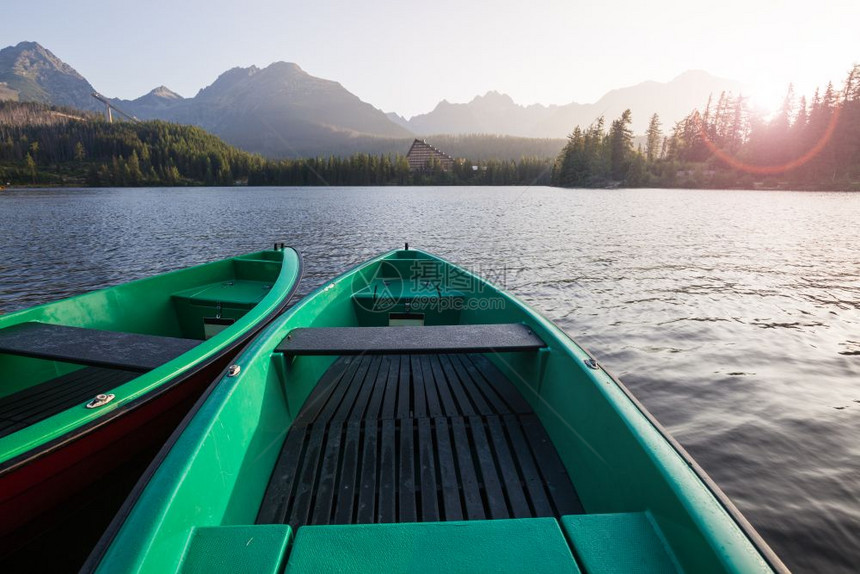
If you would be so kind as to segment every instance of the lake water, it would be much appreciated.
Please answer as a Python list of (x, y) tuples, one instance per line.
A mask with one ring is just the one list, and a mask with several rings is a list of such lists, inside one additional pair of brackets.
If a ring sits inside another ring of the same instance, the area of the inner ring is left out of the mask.
[(0, 313), (185, 266), (268, 247), (280, 240), (301, 250), (306, 265), (301, 294), (374, 255), (408, 243), (462, 265), (502, 285), (554, 321), (617, 375), (703, 466), (790, 567), (798, 571), (856, 571), (860, 562), (860, 194), (681, 190), (559, 190), (544, 188), (193, 189), (0, 191)]

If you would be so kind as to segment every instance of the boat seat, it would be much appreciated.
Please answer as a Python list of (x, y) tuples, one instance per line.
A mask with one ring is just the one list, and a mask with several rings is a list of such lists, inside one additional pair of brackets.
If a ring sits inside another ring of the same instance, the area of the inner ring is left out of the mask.
[(0, 352), (15, 355), (87, 365), (144, 372), (151, 370), (179, 356), (200, 344), (199, 340), (100, 330), (32, 322), (27, 322), (0, 329)]
[(562, 527), (586, 572), (635, 572), (639, 574), (668, 574), (674, 572), (682, 572), (671, 548), (667, 543), (665, 535), (649, 512), (632, 512), (632, 513), (568, 515), (561, 518)]
[(520, 323), (504, 324), (482, 324), (427, 326), (359, 327), (296, 328), (274, 349), (287, 355), (336, 355), (465, 353), (535, 351), (547, 346), (529, 327)]
[[(556, 520), (548, 517), (513, 520), (486, 520), (459, 522), (391, 523), (352, 525), (329, 525), (307, 526), (298, 529), (287, 560), (285, 574), (312, 572), (320, 574), (332, 574), (342, 572), (435, 572), (444, 573), (491, 572), (497, 574), (518, 574), (524, 572), (539, 574), (577, 574), (581, 571)], [(626, 572), (639, 572), (633, 568)]]
[(194, 305), (213, 306), (220, 304), (247, 309), (253, 308), (270, 291), (272, 283), (268, 282), (238, 279), (213, 283), (188, 289), (172, 294), (174, 300), (187, 302)]

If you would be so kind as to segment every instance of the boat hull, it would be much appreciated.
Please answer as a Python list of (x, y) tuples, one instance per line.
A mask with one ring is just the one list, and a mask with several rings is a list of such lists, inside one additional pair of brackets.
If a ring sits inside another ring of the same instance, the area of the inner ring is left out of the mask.
[(155, 449), (163, 443), (207, 385), (224, 369), (235, 354), (235, 350), (193, 374), (176, 380), (158, 393), (154, 393), (108, 420), (102, 420), (72, 437), (67, 437), (38, 456), (10, 464), (8, 469), (0, 474), (0, 557), (18, 547), (28, 539), (62, 517), (51, 515), (66, 502), (104, 476), (108, 475), (143, 452)]

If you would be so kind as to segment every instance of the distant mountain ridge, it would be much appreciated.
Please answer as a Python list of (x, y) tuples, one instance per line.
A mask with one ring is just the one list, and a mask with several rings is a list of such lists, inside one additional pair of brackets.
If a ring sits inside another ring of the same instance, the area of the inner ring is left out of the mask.
[[(230, 69), (192, 98), (184, 98), (163, 85), (134, 100), (111, 100), (120, 110), (142, 119), (159, 119), (199, 126), (219, 136), (232, 145), (271, 157), (295, 157), (335, 153), (352, 145), (355, 140), (367, 140), (412, 137), (413, 133), (388, 119), (385, 114), (348, 91), (339, 83), (314, 77), (306, 73), (297, 64), (278, 62), (262, 69), (255, 67)], [(36, 42), (22, 42), (17, 45), (0, 50), (0, 99), (30, 101), (96, 111), (104, 107), (91, 96), (96, 89), (73, 68)]]
[(516, 104), (510, 96), (493, 91), (462, 104), (452, 104), (443, 99), (432, 112), (415, 116), (408, 120), (398, 117), (394, 120), (418, 134), (490, 133), (535, 138), (564, 138), (576, 126), (588, 126), (601, 116), (610, 121), (620, 116), (629, 107), (633, 114), (633, 129), (635, 133), (643, 133), (652, 114), (657, 112), (666, 128), (684, 117), (695, 107), (702, 107), (712, 93), (716, 99), (721, 91), (742, 92), (741, 83), (713, 76), (699, 70), (685, 72), (669, 82), (664, 83), (651, 81), (610, 91), (593, 104), (542, 105), (538, 104), (526, 106)]
[[(466, 103), (440, 102), (432, 111), (407, 119), (393, 113), (387, 114), (358, 98), (337, 82), (312, 76), (293, 63), (277, 62), (265, 67), (230, 68), (192, 98), (184, 98), (163, 85), (134, 100), (111, 100), (120, 109), (141, 119), (160, 119), (199, 126), (223, 138), (229, 144), (270, 157), (297, 157), (401, 149), (394, 142), (411, 139), (415, 135), (487, 134), (533, 138), (565, 138), (576, 125), (587, 126), (602, 114), (609, 122), (630, 107), (633, 112), (633, 131), (642, 134), (652, 113), (660, 114), (665, 132), (693, 108), (703, 106), (709, 95), (718, 96), (721, 91), (741, 92), (740, 84), (699, 71), (686, 72), (668, 83), (648, 82), (611, 91), (593, 104), (570, 103), (563, 105), (519, 105), (509, 95), (491, 91)], [(0, 50), (0, 100), (32, 101), (100, 112), (104, 107), (90, 96), (96, 90), (82, 75), (36, 42), (25, 42)]]
[(296, 157), (329, 153), (343, 144), (343, 140), (359, 137), (392, 138), (411, 137), (411, 132), (390, 121), (383, 112), (364, 102), (336, 82), (313, 77), (293, 63), (277, 62), (265, 67), (234, 68), (225, 72), (193, 98), (184, 98), (165, 88), (159, 88), (136, 100), (115, 102), (122, 109), (142, 119), (162, 119), (199, 126), (219, 136), (232, 145), (271, 157)]

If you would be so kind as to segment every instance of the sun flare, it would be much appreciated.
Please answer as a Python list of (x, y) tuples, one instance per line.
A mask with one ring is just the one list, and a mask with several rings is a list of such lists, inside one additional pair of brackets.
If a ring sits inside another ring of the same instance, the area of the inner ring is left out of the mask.
[(766, 117), (772, 116), (781, 109), (788, 90), (787, 86), (772, 82), (759, 82), (752, 85), (748, 94), (750, 107), (753, 111)]

